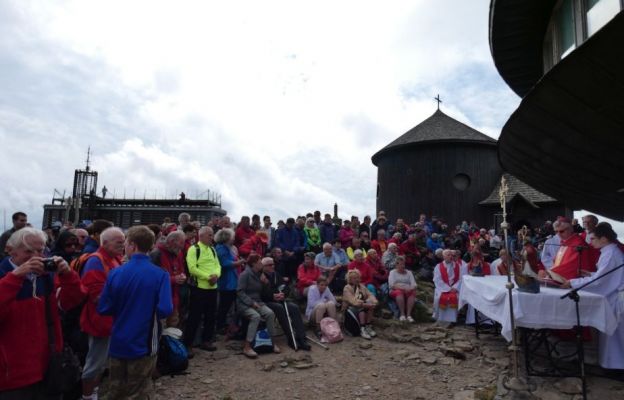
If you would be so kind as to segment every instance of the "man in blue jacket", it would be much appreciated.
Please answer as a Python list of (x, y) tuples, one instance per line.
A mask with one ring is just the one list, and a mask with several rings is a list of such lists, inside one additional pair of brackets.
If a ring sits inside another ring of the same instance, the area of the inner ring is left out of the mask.
[(298, 230), (295, 226), (295, 222), (294, 218), (288, 218), (286, 222), (286, 226), (277, 230), (275, 247), (279, 247), (282, 251), (284, 264), (284, 274), (293, 281), (296, 279), (297, 269), (299, 265), (299, 259), (305, 248), (305, 236), (301, 236)]
[(109, 351), (110, 359), (110, 388), (109, 399), (151, 398), (155, 395), (152, 379), (152, 374), (155, 368), (160, 332), (160, 320), (169, 316), (173, 310), (169, 273), (151, 263), (148, 254), (154, 243), (155, 237), (152, 231), (145, 226), (136, 226), (129, 229), (126, 236), (125, 253), (129, 260), (126, 264), (112, 270), (109, 274), (97, 308), (99, 314), (113, 316), (113, 324)]

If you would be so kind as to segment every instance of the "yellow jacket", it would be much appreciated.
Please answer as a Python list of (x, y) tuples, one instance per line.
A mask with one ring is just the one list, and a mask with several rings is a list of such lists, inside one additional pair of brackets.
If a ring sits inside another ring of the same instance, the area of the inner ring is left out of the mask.
[[(201, 242), (199, 242), (189, 248), (186, 256), (186, 260), (190, 275), (197, 283), (197, 287), (203, 289), (217, 289), (217, 283), (212, 284), (208, 281), (211, 275), (216, 275), (217, 279), (221, 274), (221, 267), (215, 250), (212, 246), (208, 246)], [(199, 259), (197, 256), (197, 251), (199, 247)]]

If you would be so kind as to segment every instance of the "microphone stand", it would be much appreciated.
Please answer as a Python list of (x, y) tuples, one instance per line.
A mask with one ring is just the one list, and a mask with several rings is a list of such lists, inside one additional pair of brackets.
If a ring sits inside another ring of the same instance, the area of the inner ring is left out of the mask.
[[(564, 299), (567, 297), (575, 302), (575, 307), (577, 323), (575, 328), (576, 332), (577, 348), (579, 355), (580, 370), (581, 374), (583, 399), (587, 400), (587, 386), (584, 361), (584, 351), (582, 335), (583, 331), (580, 320), (580, 311), (579, 307), (580, 297), (578, 292), (585, 287), (624, 267), (624, 263), (623, 263), (600, 276), (584, 284), (577, 288), (571, 290), (567, 293), (561, 296), (560, 299)], [(580, 252), (586, 247), (578, 245), (577, 250)], [(581, 261), (579, 256), (579, 270)]]

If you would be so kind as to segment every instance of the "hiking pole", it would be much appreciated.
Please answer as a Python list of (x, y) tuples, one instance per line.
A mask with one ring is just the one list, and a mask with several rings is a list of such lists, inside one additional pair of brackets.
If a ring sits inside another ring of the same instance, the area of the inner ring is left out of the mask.
[(326, 350), (329, 350), (329, 347), (314, 339), (309, 336), (306, 335), (306, 339), (318, 345)]
[(289, 313), (287, 303), (284, 299), (283, 302), (283, 306), (284, 306), (288, 322), (291, 334), (291, 338), (293, 343), (294, 350), (298, 352), (298, 347), (297, 342), (295, 338), (294, 332), (291, 319)]

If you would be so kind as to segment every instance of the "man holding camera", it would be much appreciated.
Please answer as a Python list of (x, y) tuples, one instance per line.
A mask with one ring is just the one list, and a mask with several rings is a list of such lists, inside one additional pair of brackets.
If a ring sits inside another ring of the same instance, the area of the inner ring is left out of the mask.
[(81, 274), (82, 283), (88, 294), (88, 298), (82, 310), (80, 321), (81, 330), (88, 335), (89, 348), (82, 373), (83, 399), (92, 399), (97, 398), (97, 388), (107, 363), (110, 342), (110, 338), (113, 321), (111, 317), (100, 315), (96, 309), (102, 291), (106, 282), (109, 272), (120, 265), (124, 252), (125, 235), (119, 228), (110, 227), (99, 233), (100, 246), (86, 262)]
[(63, 309), (67, 310), (79, 304), (84, 296), (78, 276), (61, 257), (42, 258), (46, 241), (45, 233), (37, 229), (26, 227), (13, 233), (7, 243), (10, 255), (0, 263), (0, 355), (0, 400), (18, 399), (23, 400), (45, 399), (43, 379), (46, 373), (50, 357), (50, 347), (47, 326), (51, 325), (54, 333), (54, 351), (61, 352), (63, 345), (62, 334), (57, 303)]

